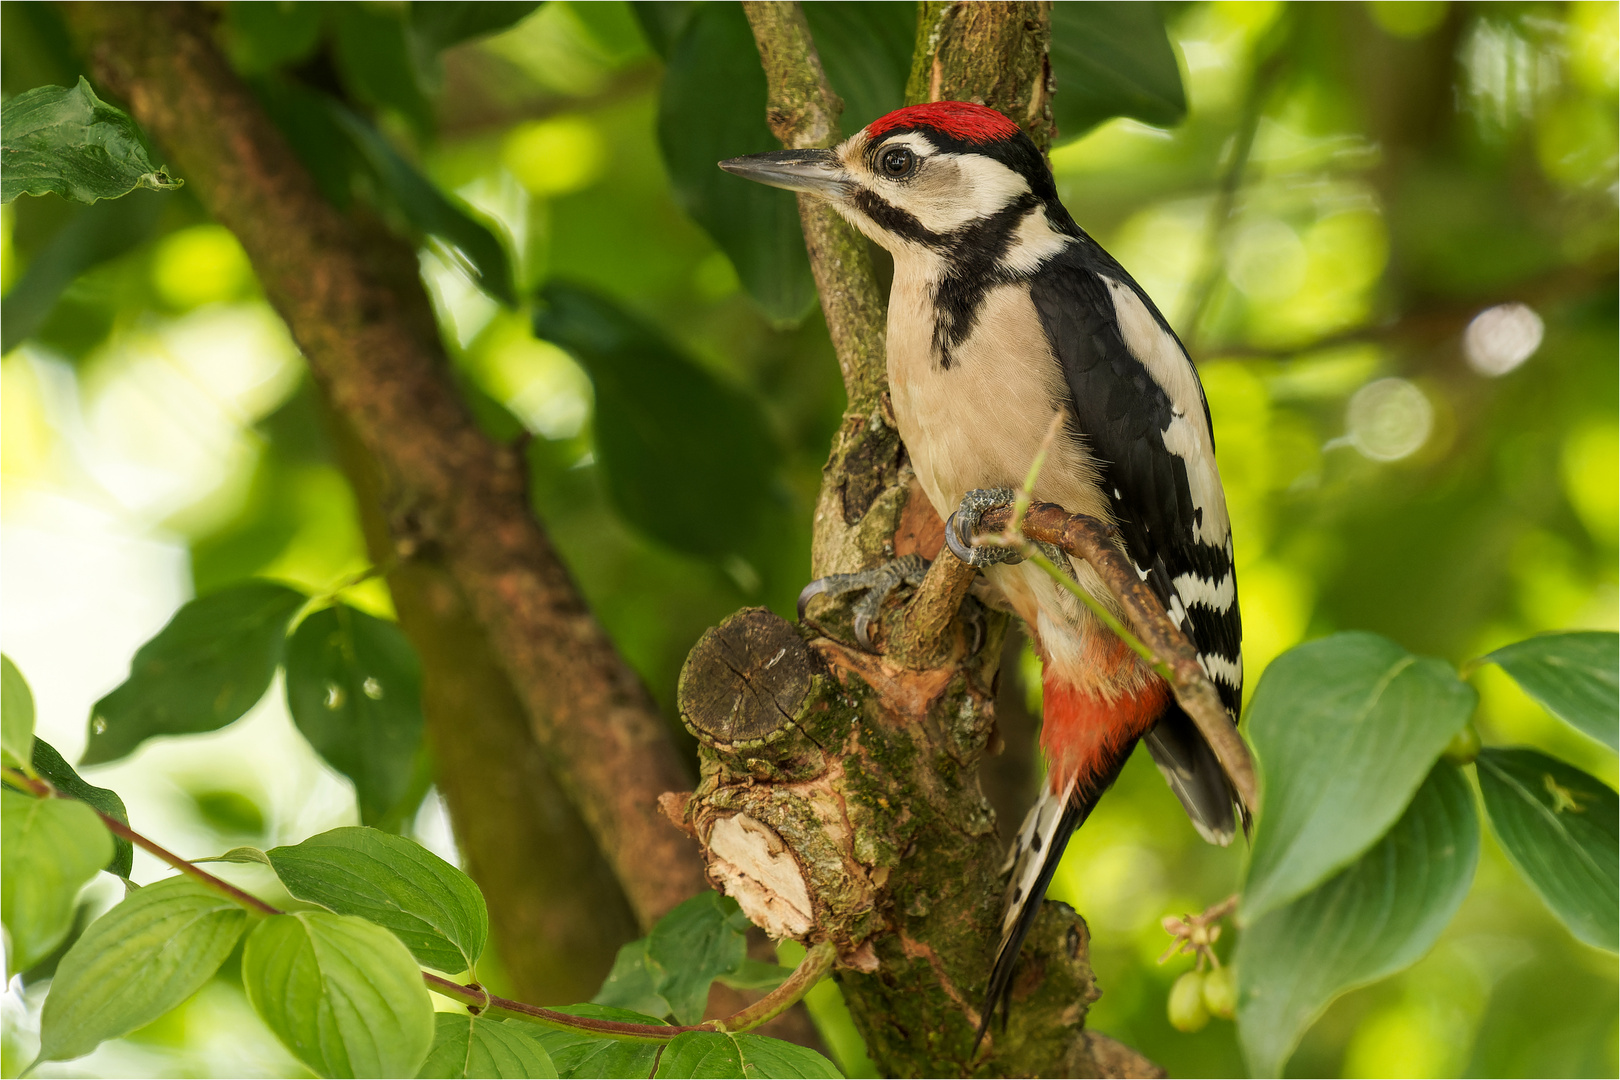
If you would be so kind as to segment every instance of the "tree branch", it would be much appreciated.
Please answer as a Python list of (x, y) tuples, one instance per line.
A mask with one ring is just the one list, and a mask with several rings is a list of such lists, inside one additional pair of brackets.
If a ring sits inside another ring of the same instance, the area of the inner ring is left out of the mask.
[[(886, 383), (884, 347), (886, 308), (863, 238), (823, 200), (801, 193), (798, 202), (810, 263), (843, 376), (850, 414), (865, 416), (875, 408)], [(844, 106), (828, 84), (800, 4), (774, 0), (745, 0), (743, 6), (753, 30), (767, 77), (768, 93), (767, 118), (773, 132), (786, 148), (831, 147), (840, 140), (839, 118)]]
[(643, 926), (705, 886), (695, 852), (656, 815), (657, 796), (690, 781), (651, 697), (597, 623), (528, 504), (524, 470), (516, 452), (493, 443), (477, 428), (446, 375), (447, 361), (436, 334), (369, 264), (355, 226), (326, 203), (273, 124), (226, 63), (211, 38), (208, 11), (202, 5), (87, 3), (63, 7), (102, 84), (125, 99), (146, 130), (163, 145), (213, 217), (236, 234), (325, 393), (381, 467), (395, 502), (386, 508), (396, 549), (405, 560), (429, 548), (437, 553), (493, 647), (554, 770), (610, 862)]

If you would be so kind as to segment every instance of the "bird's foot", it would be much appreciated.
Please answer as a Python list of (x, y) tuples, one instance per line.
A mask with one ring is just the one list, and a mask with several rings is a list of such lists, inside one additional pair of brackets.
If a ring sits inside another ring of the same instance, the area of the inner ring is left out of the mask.
[(1003, 563), (1011, 564), (1022, 561), (1022, 556), (1012, 548), (993, 545), (973, 545), (973, 538), (979, 531), (983, 515), (991, 509), (1015, 503), (1016, 493), (1008, 488), (970, 490), (963, 498), (958, 509), (946, 520), (944, 533), (946, 543), (955, 556), (968, 565), (979, 567)]
[[(974, 545), (971, 540), (979, 533), (983, 515), (991, 509), (1014, 504), (1017, 497), (1015, 492), (1007, 488), (971, 490), (964, 496), (959, 507), (945, 523), (944, 537), (947, 545), (961, 562), (977, 567), (999, 564), (1014, 564), (1022, 561), (1023, 556), (1015, 549), (992, 544)], [(1061, 568), (1068, 569), (1067, 560), (1061, 549), (1049, 543), (1032, 541), (1043, 554)]]
[(798, 600), (799, 621), (804, 622), (809, 604), (814, 597), (821, 596), (837, 599), (859, 592), (865, 594), (851, 606), (851, 620), (856, 640), (864, 650), (875, 651), (870, 635), (872, 624), (877, 621), (884, 603), (901, 586), (918, 586), (925, 576), (930, 564), (917, 554), (903, 556), (883, 565), (862, 572), (831, 575), (812, 581), (802, 590)]

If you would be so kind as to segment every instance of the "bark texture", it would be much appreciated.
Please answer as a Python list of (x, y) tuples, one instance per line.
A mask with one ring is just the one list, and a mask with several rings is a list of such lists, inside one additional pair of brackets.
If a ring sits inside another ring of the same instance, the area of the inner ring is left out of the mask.
[(215, 46), (203, 5), (91, 3), (64, 8), (101, 83), (128, 102), (135, 117), (164, 147), (212, 216), (238, 235), (273, 305), (286, 321), (332, 407), (344, 417), (379, 468), (389, 539), (403, 562), (427, 556), (442, 569), (484, 634), (547, 761), (614, 871), (642, 927), (705, 885), (696, 851), (656, 813), (657, 796), (690, 781), (652, 699), (596, 622), (528, 504), (526, 479), (519, 454), (488, 439), (475, 425), (447, 376), (447, 362), (414, 274), (389, 273), (368, 261), (366, 242), (354, 223), (324, 202), (310, 177)]
[[(964, 599), (973, 574), (945, 551), (907, 604), (891, 604), (874, 630), (878, 654), (855, 647), (848, 601), (818, 596), (799, 627), (761, 609), (746, 609), (704, 636), (687, 660), (678, 692), (682, 719), (701, 742), (702, 779), (692, 796), (667, 800), (668, 812), (703, 843), (710, 877), (772, 934), (837, 945), (843, 993), (874, 1060), (887, 1074), (911, 1076), (1155, 1075), (1155, 1068), (1126, 1047), (1083, 1031), (1084, 1016), (1096, 994), (1084, 921), (1064, 904), (1046, 903), (1026, 948), (1008, 1023), (972, 1054), (978, 1009), (999, 927), (1003, 844), (978, 782), (978, 764), (997, 743), (993, 703), (1007, 618)], [(942, 523), (919, 489), (883, 398), (882, 304), (862, 243), (826, 207), (802, 199), (807, 244), (851, 404), (826, 466), (815, 526), (814, 574), (862, 570), (913, 552), (932, 558), (940, 549)], [(1044, 148), (1050, 136), (1047, 6), (1039, 3), (924, 4), (909, 99), (973, 99), (1018, 117)], [(746, 4), (768, 77), (772, 129), (789, 146), (831, 145), (839, 105), (826, 83), (797, 3)]]
[[(424, 553), (394, 568), (387, 580), (401, 626), (417, 650), (423, 665), (423, 707), (436, 781), (447, 805), (468, 873), (478, 882), (488, 901), (494, 942), (516, 998), (539, 1006), (588, 1001), (606, 976), (621, 944), (637, 935), (636, 921), (619, 884), (577, 812), (554, 779), (510, 681), (451, 575), (433, 553)], [(342, 417), (328, 415), (340, 461), (354, 489), (368, 548), (375, 563), (386, 564), (392, 555), (381, 472)], [(410, 265), (410, 247), (395, 242), (387, 244)]]

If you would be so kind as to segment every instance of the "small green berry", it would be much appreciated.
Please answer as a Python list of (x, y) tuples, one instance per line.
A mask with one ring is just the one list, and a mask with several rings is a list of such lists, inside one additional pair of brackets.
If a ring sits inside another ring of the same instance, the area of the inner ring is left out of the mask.
[(1231, 966), (1216, 968), (1205, 976), (1202, 993), (1203, 1003), (1211, 1015), (1230, 1021), (1234, 1017), (1237, 998), (1235, 978)]
[(1208, 1023), (1210, 1015), (1204, 1001), (1205, 974), (1197, 971), (1189, 971), (1180, 976), (1173, 985), (1168, 1000), (1168, 1019), (1177, 1030), (1189, 1033), (1198, 1031)]
[(1459, 766), (1471, 763), (1476, 759), (1482, 748), (1482, 741), (1477, 729), (1472, 723), (1468, 723), (1452, 737), (1442, 752), (1445, 759)]

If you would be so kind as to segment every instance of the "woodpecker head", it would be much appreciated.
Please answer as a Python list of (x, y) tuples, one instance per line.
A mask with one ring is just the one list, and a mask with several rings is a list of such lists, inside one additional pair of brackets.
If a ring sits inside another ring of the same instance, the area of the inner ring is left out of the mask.
[(1033, 224), (1042, 232), (1077, 233), (1058, 201), (1050, 170), (1029, 136), (1003, 114), (987, 107), (961, 102), (937, 102), (903, 108), (878, 119), (833, 149), (786, 150), (734, 158), (719, 163), (725, 171), (766, 184), (820, 196), (875, 242), (898, 255), (959, 250), (986, 230), (1001, 234)]

